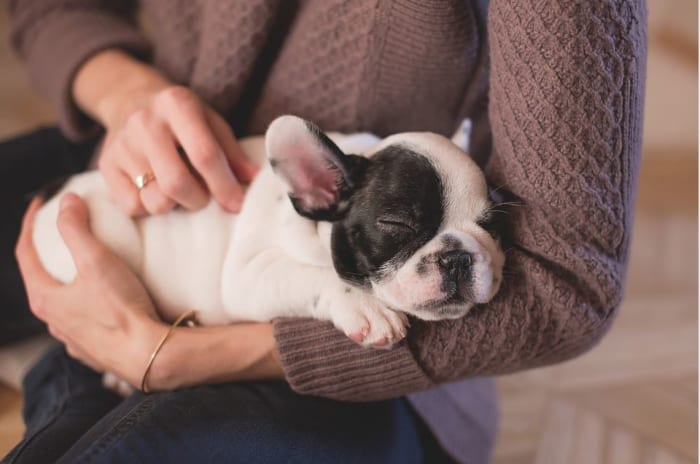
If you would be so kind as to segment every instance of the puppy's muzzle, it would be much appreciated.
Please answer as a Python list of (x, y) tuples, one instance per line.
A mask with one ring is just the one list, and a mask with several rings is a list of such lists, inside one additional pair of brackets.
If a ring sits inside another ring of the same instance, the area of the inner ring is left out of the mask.
[(449, 297), (460, 296), (466, 299), (471, 296), (471, 283), (473, 270), (472, 266), (473, 258), (469, 252), (462, 250), (450, 250), (441, 254), (438, 258), (438, 264), (440, 268), (443, 279), (441, 290)]

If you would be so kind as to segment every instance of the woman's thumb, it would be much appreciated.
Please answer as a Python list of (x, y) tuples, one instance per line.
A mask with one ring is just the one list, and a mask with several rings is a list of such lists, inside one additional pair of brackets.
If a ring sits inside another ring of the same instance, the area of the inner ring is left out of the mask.
[(78, 196), (72, 193), (67, 193), (61, 198), (57, 224), (62, 237), (69, 249), (78, 269), (93, 265), (104, 255), (104, 245), (97, 240), (92, 233), (90, 226), (89, 212), (86, 203)]

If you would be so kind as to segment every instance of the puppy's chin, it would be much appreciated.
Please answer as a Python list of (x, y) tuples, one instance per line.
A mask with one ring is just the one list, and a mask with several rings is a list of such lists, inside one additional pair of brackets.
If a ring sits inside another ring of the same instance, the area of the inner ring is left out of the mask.
[[(456, 319), (465, 316), (474, 305), (487, 302), (491, 299), (498, 288), (491, 285), (492, 273), (488, 272), (487, 278), (483, 278), (481, 274), (475, 276), (472, 282), (461, 285), (457, 283), (446, 284), (444, 276), (435, 265), (431, 264), (426, 272), (413, 272), (414, 266), (409, 265), (403, 267), (393, 274), (377, 281), (372, 281), (372, 293), (391, 308), (407, 313), (424, 320)], [(488, 281), (489, 285), (485, 285), (481, 285), (482, 281)]]
[(458, 319), (464, 316), (473, 308), (474, 304), (473, 302), (466, 302), (462, 303), (453, 303), (439, 304), (433, 303), (416, 307), (406, 311), (408, 313), (420, 319), (428, 321), (433, 321), (449, 319)]

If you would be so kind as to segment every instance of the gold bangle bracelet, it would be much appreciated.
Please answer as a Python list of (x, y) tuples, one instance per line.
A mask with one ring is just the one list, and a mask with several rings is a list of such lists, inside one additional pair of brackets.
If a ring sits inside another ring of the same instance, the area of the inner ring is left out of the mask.
[(141, 384), (141, 391), (146, 394), (150, 393), (147, 383), (148, 375), (155, 359), (160, 350), (175, 328), (179, 326), (183, 321), (188, 322), (192, 322), (196, 311), (192, 310), (179, 316), (171, 325), (167, 331), (162, 337), (156, 346), (150, 357), (142, 377)]

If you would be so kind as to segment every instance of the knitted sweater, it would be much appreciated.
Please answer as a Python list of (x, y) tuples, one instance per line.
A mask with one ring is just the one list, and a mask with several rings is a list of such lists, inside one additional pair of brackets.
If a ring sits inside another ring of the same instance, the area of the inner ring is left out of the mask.
[(391, 350), (363, 349), (324, 321), (288, 319), (274, 321), (276, 341), (288, 382), (298, 392), (345, 400), (376, 400), (434, 388), (410, 398), (448, 450), (461, 458), (479, 462), (487, 455), (457, 433), (479, 418), (492, 435), (489, 401), (474, 401), (477, 382), (433, 388), (439, 384), (469, 377), (500, 374), (566, 360), (592, 347), (607, 332), (622, 298), (640, 153), (646, 54), (646, 10), (643, 0), (491, 0), (487, 22), (484, 2), (464, 0), (143, 0), (141, 4), (150, 39), (140, 33), (134, 18), (134, 2), (98, 0), (12, 0), (13, 43), (27, 64), (35, 84), (56, 108), (64, 131), (75, 140), (87, 135), (94, 124), (76, 108), (69, 91), (76, 70), (91, 54), (108, 47), (119, 47), (153, 63), (175, 82), (189, 86), (229, 119), (237, 134), (261, 133), (275, 116), (288, 112), (313, 120), (326, 130), (350, 131), (367, 130), (382, 136), (399, 131), (427, 130), (450, 135), (464, 116), (475, 121), (471, 153), (483, 167), (490, 182), (518, 204), (508, 215), (512, 234), (502, 289), (492, 302), (475, 308), (463, 319), (438, 322), (414, 321), (406, 340)]

